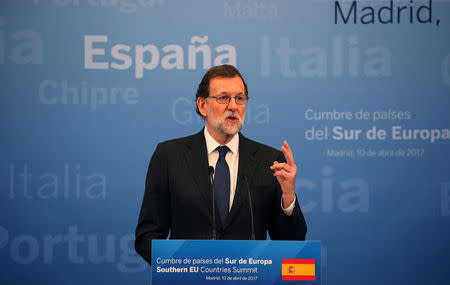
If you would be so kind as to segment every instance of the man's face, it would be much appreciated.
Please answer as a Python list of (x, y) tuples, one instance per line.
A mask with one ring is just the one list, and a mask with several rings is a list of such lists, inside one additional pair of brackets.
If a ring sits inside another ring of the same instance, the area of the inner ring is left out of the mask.
[[(242, 129), (244, 121), (246, 105), (237, 105), (234, 98), (227, 104), (219, 104), (215, 98), (199, 98), (197, 101), (201, 114), (205, 116), (206, 118), (207, 129), (214, 138), (219, 141), (223, 138), (232, 137)], [(210, 80), (209, 89), (209, 96), (213, 96), (228, 95), (232, 97), (239, 95), (245, 96), (245, 88), (242, 79), (237, 76), (232, 78), (220, 77), (216, 77)]]

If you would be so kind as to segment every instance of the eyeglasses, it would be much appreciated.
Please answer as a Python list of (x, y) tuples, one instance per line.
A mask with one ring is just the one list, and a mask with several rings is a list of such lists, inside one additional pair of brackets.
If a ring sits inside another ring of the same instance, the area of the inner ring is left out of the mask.
[(246, 104), (248, 100), (248, 96), (242, 95), (237, 95), (233, 97), (229, 95), (221, 95), (217, 96), (209, 96), (205, 98), (215, 98), (217, 103), (222, 104), (229, 104), (232, 98), (234, 98), (236, 104), (238, 105), (242, 105)]

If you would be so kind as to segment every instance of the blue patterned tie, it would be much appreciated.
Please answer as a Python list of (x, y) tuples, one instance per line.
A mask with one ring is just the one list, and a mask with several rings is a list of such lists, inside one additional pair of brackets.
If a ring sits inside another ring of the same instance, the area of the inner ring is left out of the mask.
[(226, 146), (220, 146), (216, 148), (219, 152), (219, 158), (216, 165), (215, 170), (215, 192), (216, 205), (219, 212), (222, 223), (224, 226), (229, 210), (230, 188), (230, 173), (228, 165), (225, 159), (226, 154), (230, 149)]

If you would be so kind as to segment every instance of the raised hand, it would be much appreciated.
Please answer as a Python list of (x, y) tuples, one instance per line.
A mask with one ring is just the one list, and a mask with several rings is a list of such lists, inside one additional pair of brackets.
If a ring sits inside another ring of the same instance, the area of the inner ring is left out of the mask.
[(273, 164), (270, 168), (274, 171), (274, 176), (276, 176), (279, 183), (280, 183), (281, 189), (283, 193), (283, 208), (287, 208), (294, 200), (295, 196), (295, 182), (297, 170), (294, 160), (292, 152), (287, 142), (284, 140), (281, 150), (284, 154), (286, 158), (287, 162), (285, 163), (280, 163), (275, 160)]

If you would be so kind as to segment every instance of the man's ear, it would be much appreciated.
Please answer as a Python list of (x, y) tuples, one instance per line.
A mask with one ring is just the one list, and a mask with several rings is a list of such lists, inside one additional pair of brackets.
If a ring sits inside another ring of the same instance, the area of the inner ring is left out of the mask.
[(207, 112), (206, 111), (206, 99), (202, 97), (198, 97), (197, 100), (197, 104), (200, 114), (204, 117), (206, 117)]

